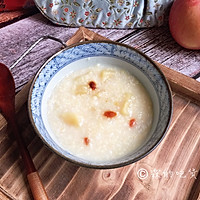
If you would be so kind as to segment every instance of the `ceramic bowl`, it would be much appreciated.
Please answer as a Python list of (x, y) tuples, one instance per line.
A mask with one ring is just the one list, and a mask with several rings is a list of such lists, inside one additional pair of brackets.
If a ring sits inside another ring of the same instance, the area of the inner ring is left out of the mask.
[[(169, 125), (172, 113), (172, 98), (170, 88), (164, 75), (152, 60), (142, 53), (132, 47), (122, 44), (111, 42), (100, 41), (98, 42), (86, 42), (73, 45), (57, 53), (48, 60), (41, 68), (35, 77), (30, 90), (28, 102), (29, 108), (29, 115), (33, 126), (36, 132), (43, 141), (51, 150), (69, 161), (70, 161), (79, 165), (94, 168), (114, 168), (124, 166), (140, 160), (151, 152), (161, 141), (165, 135)], [(153, 103), (153, 109), (154, 115), (152, 127), (148, 134), (148, 138), (144, 144), (130, 155), (125, 156), (119, 159), (98, 163), (82, 159), (71, 154), (59, 146), (52, 134), (47, 119), (47, 101), (53, 89), (58, 83), (62, 79), (68, 74), (74, 71), (82, 69), (96, 64), (97, 63), (114, 65), (127, 71), (133, 75), (141, 82), (148, 92)]]

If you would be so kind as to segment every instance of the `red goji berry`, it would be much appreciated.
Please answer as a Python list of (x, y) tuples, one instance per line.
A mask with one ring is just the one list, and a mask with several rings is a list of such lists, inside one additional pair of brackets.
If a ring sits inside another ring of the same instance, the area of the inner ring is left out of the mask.
[(90, 80), (89, 85), (92, 90), (95, 90), (96, 88), (96, 83), (93, 81), (91, 81)]
[(136, 121), (134, 118), (129, 121), (129, 126), (132, 127), (135, 125)]
[(112, 118), (116, 116), (118, 114), (116, 112), (112, 111), (105, 111), (104, 113), (104, 117), (105, 116), (109, 118)]
[(88, 137), (84, 137), (84, 141), (85, 145), (89, 145), (89, 143), (90, 141)]

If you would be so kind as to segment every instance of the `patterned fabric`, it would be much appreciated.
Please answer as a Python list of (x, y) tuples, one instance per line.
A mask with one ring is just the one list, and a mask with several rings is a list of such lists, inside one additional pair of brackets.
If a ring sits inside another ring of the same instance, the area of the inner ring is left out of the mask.
[(167, 9), (171, 4), (173, 0), (35, 0), (36, 5), (40, 10), (48, 19), (57, 24), (69, 26), (73, 27), (82, 26), (93, 28), (142, 28), (146, 27), (159, 26), (163, 24), (164, 17)]

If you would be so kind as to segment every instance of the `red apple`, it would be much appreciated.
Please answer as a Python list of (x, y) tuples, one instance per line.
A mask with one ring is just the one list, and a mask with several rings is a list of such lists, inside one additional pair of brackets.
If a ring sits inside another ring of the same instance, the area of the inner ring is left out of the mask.
[(189, 49), (200, 49), (200, 0), (175, 0), (171, 8), (169, 18), (169, 25), (171, 33), (176, 42), (182, 46)]

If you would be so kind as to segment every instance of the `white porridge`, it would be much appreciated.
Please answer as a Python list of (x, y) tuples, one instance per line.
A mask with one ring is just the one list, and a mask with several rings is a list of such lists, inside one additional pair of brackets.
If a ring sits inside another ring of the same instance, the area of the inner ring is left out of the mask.
[(152, 103), (150, 98), (143, 86), (137, 79), (128, 73), (117, 68), (98, 65), (96, 66), (74, 72), (64, 78), (54, 89), (48, 101), (47, 109), (48, 118), (48, 122), (60, 146), (72, 154), (84, 159), (98, 162), (120, 158), (136, 150), (145, 140), (151, 127), (153, 116)]

